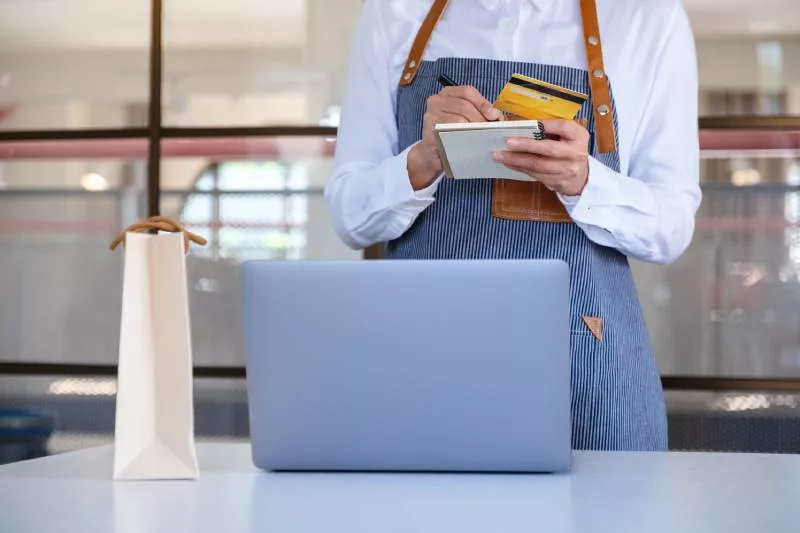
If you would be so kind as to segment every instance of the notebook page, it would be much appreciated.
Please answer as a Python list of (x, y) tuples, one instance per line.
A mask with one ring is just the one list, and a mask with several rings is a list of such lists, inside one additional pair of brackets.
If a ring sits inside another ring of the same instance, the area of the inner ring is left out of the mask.
[(456, 179), (513, 179), (525, 181), (536, 181), (526, 174), (511, 170), (492, 159), (493, 151), (507, 151), (506, 140), (512, 137), (526, 137), (535, 138), (540, 134), (537, 127), (509, 127), (509, 123), (499, 122), (491, 127), (469, 128), (456, 129), (451, 126), (444, 128), (437, 127), (437, 132), (445, 158), (452, 173), (452, 177)]

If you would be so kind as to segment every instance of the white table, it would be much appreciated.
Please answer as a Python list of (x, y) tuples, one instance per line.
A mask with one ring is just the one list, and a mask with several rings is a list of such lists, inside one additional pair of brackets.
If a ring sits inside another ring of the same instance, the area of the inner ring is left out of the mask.
[(111, 482), (112, 448), (104, 447), (0, 467), (0, 530), (4, 533), (204, 533), (408, 533), (415, 532), (450, 533), (791, 533), (800, 533), (800, 457), (727, 454), (675, 454), (577, 453), (572, 475), (277, 474), (262, 474), (251, 466), (248, 445), (199, 444), (201, 479), (194, 482)]

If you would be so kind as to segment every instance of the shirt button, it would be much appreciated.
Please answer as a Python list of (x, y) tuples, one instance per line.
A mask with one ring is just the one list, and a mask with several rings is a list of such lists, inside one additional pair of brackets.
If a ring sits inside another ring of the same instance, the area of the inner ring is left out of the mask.
[(516, 27), (516, 21), (513, 19), (504, 19), (501, 23), (502, 30), (503, 29), (507, 31), (511, 31), (515, 29)]

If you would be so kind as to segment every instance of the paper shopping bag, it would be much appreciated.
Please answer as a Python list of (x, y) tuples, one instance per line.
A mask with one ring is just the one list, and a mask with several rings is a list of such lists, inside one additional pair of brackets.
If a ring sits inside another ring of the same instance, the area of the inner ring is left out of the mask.
[[(185, 254), (191, 241), (205, 245), (205, 240), (184, 230), (179, 224), (164, 217), (154, 217), (130, 227), (112, 244), (112, 250), (124, 242), (125, 252), (114, 446), (114, 480), (195, 479), (199, 475), (194, 440), (193, 377)], [(153, 229), (175, 233), (163, 234), (143, 234)]]

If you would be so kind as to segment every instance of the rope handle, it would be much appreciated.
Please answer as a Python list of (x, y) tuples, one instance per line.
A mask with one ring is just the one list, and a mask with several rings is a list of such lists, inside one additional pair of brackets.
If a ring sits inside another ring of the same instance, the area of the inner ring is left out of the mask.
[(121, 244), (124, 246), (126, 236), (128, 232), (143, 233), (153, 230), (159, 230), (172, 233), (182, 233), (184, 238), (184, 251), (188, 252), (191, 241), (201, 246), (207, 244), (207, 240), (200, 236), (185, 229), (183, 225), (176, 221), (167, 217), (161, 216), (154, 216), (142, 221), (132, 224), (116, 237), (110, 246), (112, 252)]

